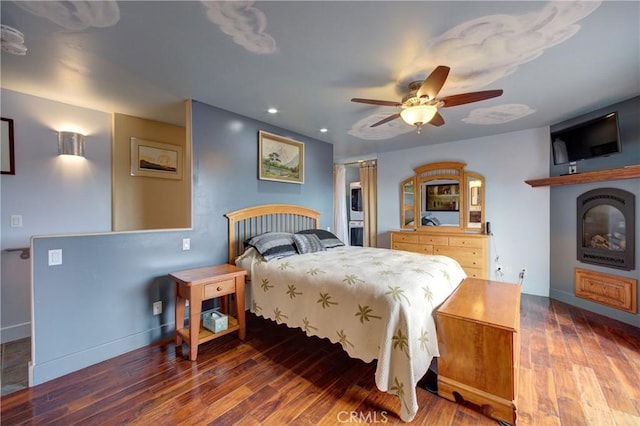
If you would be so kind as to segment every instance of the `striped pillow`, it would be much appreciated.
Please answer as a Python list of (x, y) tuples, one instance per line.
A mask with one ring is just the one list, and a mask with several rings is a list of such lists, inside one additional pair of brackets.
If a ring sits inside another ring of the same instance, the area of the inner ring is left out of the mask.
[(293, 234), (284, 232), (268, 232), (266, 233), (255, 236), (245, 243), (246, 245), (254, 247), (263, 257), (267, 262), (271, 260), (298, 254), (298, 253), (294, 244)]
[(294, 234), (293, 237), (298, 253), (303, 254), (307, 253), (311, 253), (321, 251), (326, 251), (326, 248), (322, 244), (320, 240), (317, 235), (313, 234)]
[(311, 229), (307, 230), (303, 230), (296, 233), (298, 235), (304, 234), (308, 235), (312, 234), (317, 236), (320, 240), (322, 244), (325, 249), (337, 247), (345, 245), (338, 237), (329, 231), (321, 229)]

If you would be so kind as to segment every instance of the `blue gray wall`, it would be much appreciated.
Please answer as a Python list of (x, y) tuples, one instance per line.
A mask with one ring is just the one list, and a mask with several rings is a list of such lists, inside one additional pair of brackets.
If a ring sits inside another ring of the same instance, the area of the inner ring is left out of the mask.
[[(414, 175), (414, 168), (428, 163), (442, 161), (460, 161), (467, 164), (465, 169), (483, 175), (485, 179), (485, 219), (491, 222), (492, 234), (489, 245), (489, 278), (509, 282), (518, 282), (518, 272), (525, 267), (526, 272), (522, 287), (523, 293), (549, 297), (549, 188), (531, 188), (524, 180), (548, 176), (549, 159), (549, 127), (526, 130), (439, 144), (428, 145), (410, 149), (378, 154), (378, 246), (390, 247), (389, 231), (400, 229), (400, 182)], [(498, 264), (504, 273), (497, 277), (496, 271)]]
[[(583, 184), (557, 186), (551, 187), (550, 218), (550, 239), (551, 243), (550, 256), (551, 261), (550, 280), (550, 297), (636, 326), (640, 326), (640, 315), (635, 315), (576, 297), (574, 293), (574, 275), (575, 267), (630, 278), (639, 279), (640, 255), (639, 237), (640, 231), (640, 179), (631, 179)], [(635, 208), (636, 234), (635, 270), (625, 271), (582, 263), (576, 260), (576, 198), (589, 190), (603, 187), (620, 188), (635, 194), (636, 202)], [(611, 169), (640, 163), (640, 100), (640, 96), (578, 117), (568, 122), (560, 123), (551, 130), (593, 118), (616, 110), (619, 114), (619, 127), (622, 150), (620, 154), (586, 160), (577, 162), (578, 172), (582, 172)], [(550, 170), (551, 176), (566, 173), (567, 164), (556, 166), (552, 163)]]
[[(31, 334), (30, 260), (20, 259), (20, 252), (6, 252), (12, 248), (29, 247), (31, 235), (89, 232), (105, 232), (111, 230), (111, 114), (40, 98), (8, 90), (2, 89), (0, 93), (2, 116), (14, 120), (16, 175), (0, 175), (0, 247), (1, 251), (0, 268), (0, 335), (2, 343), (27, 337)], [(57, 131), (64, 130), (78, 131), (86, 135), (85, 158), (57, 155)], [(22, 227), (10, 227), (10, 215), (22, 215)]]
[[(56, 237), (39, 237), (33, 239), (32, 279), (33, 283), (33, 384), (38, 384), (173, 335), (174, 324), (173, 309), (173, 285), (165, 276), (172, 271), (227, 262), (227, 225), (224, 213), (252, 205), (267, 203), (288, 203), (304, 205), (320, 211), (322, 228), (332, 225), (333, 193), (332, 171), (333, 146), (329, 144), (200, 103), (193, 102), (193, 229), (155, 232), (114, 233)], [(257, 179), (258, 144), (257, 136), (260, 129), (305, 142), (305, 185), (261, 181)], [(47, 267), (49, 249), (63, 249), (63, 265)], [(159, 316), (152, 316), (152, 302), (163, 300), (164, 312)], [(181, 251), (182, 238), (191, 238), (191, 251)]]

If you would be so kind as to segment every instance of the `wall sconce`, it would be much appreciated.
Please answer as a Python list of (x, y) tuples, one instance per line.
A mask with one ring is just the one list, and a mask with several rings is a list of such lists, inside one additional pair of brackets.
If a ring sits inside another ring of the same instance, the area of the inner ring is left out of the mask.
[(84, 150), (84, 146), (85, 136), (79, 133), (66, 131), (59, 131), (58, 134), (58, 155), (72, 155), (84, 157), (85, 155)]

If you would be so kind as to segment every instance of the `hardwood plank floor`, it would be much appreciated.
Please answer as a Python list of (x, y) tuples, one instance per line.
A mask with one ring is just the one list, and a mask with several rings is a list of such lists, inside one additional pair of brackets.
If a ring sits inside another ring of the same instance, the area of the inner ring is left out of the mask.
[[(374, 381), (375, 364), (351, 359), (338, 346), (248, 314), (247, 339), (242, 343), (233, 334), (200, 346), (197, 362), (186, 361), (187, 350), (169, 343), (143, 348), (29, 389), (21, 390), (1, 398), (0, 422), (4, 425), (32, 424), (91, 425), (133, 424), (178, 425), (330, 425), (346, 423), (400, 424), (398, 399), (376, 389)], [(518, 425), (640, 425), (640, 329), (543, 297), (523, 295), (521, 311), (521, 354), (518, 405)], [(419, 411), (413, 423), (424, 425), (496, 425), (470, 404), (457, 404), (436, 396), (421, 388), (418, 392)]]

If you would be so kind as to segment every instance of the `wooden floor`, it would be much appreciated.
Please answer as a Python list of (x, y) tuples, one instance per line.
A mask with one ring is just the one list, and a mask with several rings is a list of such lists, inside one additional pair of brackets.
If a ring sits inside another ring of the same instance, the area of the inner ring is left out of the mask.
[[(374, 364), (349, 359), (341, 349), (325, 340), (307, 337), (300, 332), (249, 315), (247, 338), (244, 344), (232, 335), (202, 345), (196, 363), (183, 359), (183, 351), (169, 344), (143, 348), (35, 387), (17, 392), (1, 398), (1, 425), (25, 424), (96, 425), (130, 424), (153, 425), (201, 424), (290, 425), (340, 424), (360, 422), (398, 424), (399, 399), (376, 390), (374, 383)], [(518, 400), (518, 425), (640, 425), (640, 333), (639, 329), (542, 297), (522, 295), (520, 393)], [(495, 421), (483, 416), (476, 409), (442, 399), (422, 389), (418, 389), (419, 412), (413, 423), (424, 425), (496, 425)]]

